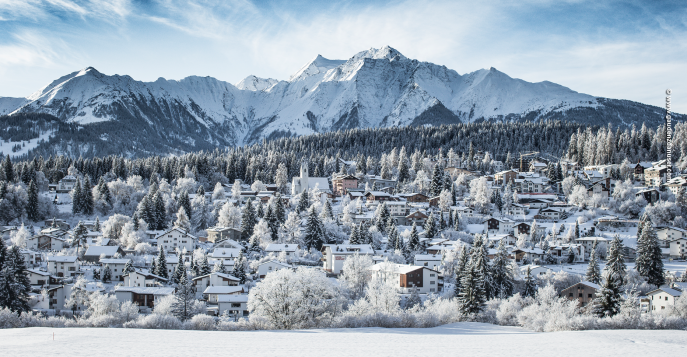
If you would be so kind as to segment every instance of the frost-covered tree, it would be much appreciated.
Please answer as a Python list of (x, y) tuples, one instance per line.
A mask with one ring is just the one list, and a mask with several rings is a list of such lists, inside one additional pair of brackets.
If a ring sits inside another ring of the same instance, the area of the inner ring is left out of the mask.
[[(438, 232), (437, 222), (435, 221), (434, 214), (430, 212), (428, 215), (429, 216), (424, 225), (425, 235), (426, 238), (434, 238), (435, 236)], [(418, 242), (419, 244), (419, 240), (418, 238)]]
[(522, 292), (523, 297), (534, 297), (536, 293), (536, 284), (531, 274), (531, 270), (530, 266), (528, 266), (526, 272), (524, 280), (525, 284), (524, 288), (523, 293)]
[(465, 316), (477, 314), (483, 310), (486, 299), (484, 288), (484, 283), (483, 276), (478, 272), (477, 267), (473, 264), (469, 264), (466, 268), (466, 270), (461, 279), (460, 289), (459, 304), (461, 314)]
[(325, 234), (322, 223), (320, 220), (314, 207), (311, 207), (307, 219), (303, 240), (306, 248), (309, 249), (314, 248), (320, 250), (323, 244), (326, 243), (326, 239)]
[(3, 251), (0, 255), (0, 308), (7, 308), (16, 313), (27, 312), (31, 309), (28, 303), (31, 290), (30, 282), (24, 259), (19, 246), (13, 246), (8, 250), (5, 251), (4, 242), (0, 246)]
[(219, 182), (217, 182), (213, 190), (212, 199), (215, 200), (224, 200), (225, 198), (225, 191), (223, 185)]
[(176, 215), (178, 219), (174, 222), (174, 226), (182, 229), (186, 231), (190, 231), (191, 224), (189, 219), (184, 208), (185, 207), (179, 207), (179, 209)]
[(626, 272), (625, 256), (623, 251), (624, 247), (622, 242), (618, 234), (616, 234), (611, 242), (609, 246), (608, 253), (607, 262), (605, 270), (606, 270), (612, 274), (620, 285), (624, 285), (624, 281)]
[(73, 241), (75, 245), (76, 243), (77, 249), (77, 256), (79, 256), (79, 250), (81, 246), (85, 243), (87, 237), (88, 231), (88, 230), (83, 223), (84, 222), (79, 221), (73, 232)]
[(200, 277), (201, 276), (207, 275), (212, 272), (211, 267), (210, 267), (208, 262), (207, 255), (203, 254), (203, 256), (197, 264), (197, 269)]
[(110, 283), (112, 279), (112, 269), (108, 266), (110, 265), (106, 265), (104, 269), (103, 267), (103, 270), (101, 278), (103, 283)]
[(231, 203), (227, 202), (222, 207), (219, 212), (218, 221), (218, 225), (222, 227), (227, 227), (236, 228), (240, 227), (241, 221), (241, 214), (240, 209)]
[(182, 254), (178, 254), (178, 260), (175, 269), (171, 278), (172, 283), (177, 284), (181, 281), (182, 276), (186, 274), (186, 267), (183, 259), (183, 255)]
[(242, 250), (241, 252), (240, 250), (239, 255), (235, 261), (233, 268), (232, 273), (233, 276), (239, 279), (240, 284), (244, 284), (246, 280), (246, 260), (244, 256)]
[(257, 223), (257, 219), (255, 211), (253, 208), (251, 199), (248, 199), (245, 205), (244, 205), (242, 217), (241, 226), (242, 231), (241, 238), (244, 242), (248, 242), (253, 233), (254, 228)]
[(417, 230), (417, 227), (415, 223), (412, 225), (408, 241), (407, 246), (410, 251), (415, 252), (419, 251), (421, 247), (420, 245), (419, 234)]
[(166, 255), (164, 249), (164, 247), (160, 247), (158, 254), (158, 255), (155, 260), (155, 268), (153, 272), (155, 275), (168, 279), (169, 275), (167, 269)]
[(597, 254), (597, 244), (595, 240), (590, 253), (589, 263), (585, 277), (585, 280), (591, 282), (595, 284), (599, 284), (601, 279), (601, 274)]
[(183, 274), (178, 284), (174, 297), (174, 301), (172, 307), (173, 314), (182, 321), (190, 320), (194, 315), (193, 305), (195, 301), (195, 290), (191, 280), (187, 274)]
[(604, 274), (600, 289), (597, 291), (593, 309), (595, 314), (600, 317), (610, 317), (614, 316), (620, 312), (621, 305), (620, 284), (615, 273), (607, 270)]
[(487, 182), (486, 177), (481, 177), (481, 178), (470, 181), (470, 195), (469, 200), (474, 206), (476, 211), (479, 213), (485, 214), (489, 212), (490, 206), (490, 192)]
[(637, 241), (636, 269), (640, 275), (646, 278), (648, 283), (657, 287), (665, 283), (664, 272), (662, 258), (662, 253), (658, 238), (650, 220), (646, 220), (642, 226), (642, 231)]
[(371, 277), (371, 272), (369, 268), (374, 264), (371, 256), (354, 254), (347, 257), (343, 264), (340, 277), (339, 278), (343, 285), (348, 291), (352, 299), (356, 300), (364, 296), (365, 289)]
[[(20, 228), (10, 234), (10, 240), (13, 246), (16, 246), (22, 249), (26, 248), (26, 244), (31, 235), (28, 229), (27, 230), (23, 222)], [(0, 249), (4, 249), (4, 243), (3, 246), (0, 246)]]
[(501, 298), (501, 299), (509, 297), (513, 294), (514, 285), (512, 273), (510, 269), (510, 260), (508, 257), (508, 252), (505, 245), (505, 239), (502, 239), (499, 244), (498, 250), (493, 260), (491, 268), (493, 283), (495, 290), (495, 297)]

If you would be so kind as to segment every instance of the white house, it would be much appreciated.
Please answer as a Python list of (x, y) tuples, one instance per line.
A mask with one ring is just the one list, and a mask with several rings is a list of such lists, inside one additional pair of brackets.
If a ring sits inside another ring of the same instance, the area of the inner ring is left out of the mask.
[(238, 286), (240, 282), (239, 279), (231, 275), (217, 272), (214, 272), (209, 274), (197, 277), (192, 279), (194, 285), (196, 289), (196, 295), (199, 299), (205, 290), (209, 287), (215, 287)]
[(300, 177), (294, 177), (292, 180), (291, 192), (294, 196), (315, 187), (322, 191), (329, 191), (329, 183), (327, 177), (309, 177), (307, 163), (302, 163), (300, 171)]
[(49, 273), (58, 277), (64, 277), (75, 276), (80, 270), (80, 263), (76, 256), (47, 256), (47, 268)]
[(383, 275), (392, 274), (393, 279), (398, 279), (398, 292), (404, 294), (410, 294), (415, 288), (420, 294), (435, 293), (441, 291), (441, 286), (439, 276), (439, 272), (423, 266), (418, 266), (399, 264), (393, 264), (394, 268), (391, 272), (384, 269), (390, 265), (386, 263), (378, 263), (369, 268), (373, 275)]
[(237, 248), (215, 248), (209, 255), (208, 253), (208, 258), (216, 259), (224, 261), (225, 260), (229, 260), (233, 261), (237, 258), (241, 251), (241, 249)]
[(248, 295), (246, 294), (240, 294), (238, 295), (218, 295), (217, 298), (218, 311), (218, 315), (222, 315), (226, 311), (228, 311), (228, 314), (236, 318), (246, 317), (250, 314), (247, 307)]
[(292, 267), (291, 265), (274, 260), (269, 260), (271, 261), (264, 262), (258, 265), (257, 273), (259, 278), (263, 278), (270, 272)]
[(505, 210), (505, 214), (512, 215), (525, 215), (527, 207), (523, 205), (517, 203), (513, 203), (506, 209)]
[(680, 297), (682, 292), (671, 288), (663, 287), (647, 293), (650, 303), (650, 312), (659, 312), (665, 310), (674, 305), (676, 300)]
[(164, 248), (166, 252), (174, 252), (177, 248), (182, 251), (185, 249), (190, 252), (194, 250), (197, 238), (181, 228), (175, 227), (157, 236), (155, 239), (157, 240), (158, 249)]
[(544, 267), (536, 265), (524, 265), (520, 267), (520, 276), (524, 278), (526, 274), (528, 267), (530, 270), (530, 275), (534, 278), (544, 275), (549, 272), (551, 271), (551, 269)]
[(124, 276), (124, 268), (127, 263), (131, 261), (130, 259), (124, 259), (104, 258), (100, 259), (100, 263), (103, 269), (108, 265), (112, 272), (111, 282), (124, 281), (123, 274)]
[(487, 232), (491, 234), (508, 234), (512, 232), (516, 222), (512, 220), (505, 218), (494, 218), (492, 217), (483, 221), (484, 227), (484, 232)]
[(285, 252), (285, 255), (290, 256), (294, 256), (296, 252), (299, 247), (297, 244), (270, 244), (265, 248), (264, 252), (267, 254), (272, 253), (279, 255), (281, 252)]
[(124, 275), (123, 282), (123, 286), (134, 287), (155, 287), (167, 282), (168, 279), (152, 274), (145, 272), (135, 271), (128, 274)]
[(442, 257), (441, 255), (431, 254), (416, 254), (414, 260), (414, 266), (420, 266), (427, 267), (433, 270), (438, 270), (439, 266), (441, 265)]
[(155, 301), (162, 297), (174, 294), (175, 288), (171, 287), (142, 287), (120, 286), (115, 286), (115, 295), (118, 301), (123, 302), (131, 301), (138, 305), (140, 310), (148, 312), (153, 309), (155, 305)]
[(575, 239), (576, 243), (584, 245), (585, 256), (585, 260), (588, 260), (591, 253), (593, 247), (595, 242), (597, 245), (597, 252), (600, 252), (602, 256), (605, 256), (605, 252), (607, 252), (607, 246), (610, 239), (602, 237), (583, 237)]
[(321, 250), (323, 254), (323, 269), (329, 273), (338, 275), (341, 271), (344, 262), (346, 258), (354, 254), (374, 256), (374, 250), (370, 244), (359, 244), (355, 245), (345, 244), (338, 245), (334, 244), (324, 244)]
[(539, 216), (543, 216), (545, 219), (554, 220), (556, 221), (562, 219), (565, 213), (564, 209), (558, 208), (549, 207), (547, 208), (541, 209), (538, 213)]
[(672, 227), (661, 227), (656, 229), (656, 233), (659, 240), (666, 241), (670, 241), (681, 238), (687, 238), (687, 230), (680, 228), (676, 227)]
[(73, 175), (68, 175), (59, 180), (56, 190), (56, 192), (60, 193), (64, 193), (72, 191), (76, 184), (77, 180)]
[(208, 303), (217, 304), (220, 296), (232, 295), (236, 295), (244, 293), (244, 290), (242, 286), (209, 286), (201, 293)]
[(501, 240), (505, 240), (505, 245), (508, 246), (514, 246), (517, 242), (517, 238), (512, 234), (496, 234), (498, 235), (489, 236), (489, 242), (493, 242), (495, 247), (496, 247), (500, 244)]
[(112, 258), (119, 254), (120, 256), (125, 255), (125, 253), (120, 246), (104, 246), (92, 245), (94, 246), (89, 246), (85, 253), (84, 252), (83, 260), (91, 262), (98, 262), (102, 258)]
[(36, 269), (28, 269), (26, 270), (31, 286), (34, 287), (40, 287), (38, 288), (48, 287), (50, 283), (50, 273)]
[(63, 249), (66, 245), (66, 240), (52, 235), (45, 234), (41, 234), (28, 238), (26, 242), (26, 247), (31, 250), (40, 250), (44, 251), (48, 250), (55, 251), (59, 251)]

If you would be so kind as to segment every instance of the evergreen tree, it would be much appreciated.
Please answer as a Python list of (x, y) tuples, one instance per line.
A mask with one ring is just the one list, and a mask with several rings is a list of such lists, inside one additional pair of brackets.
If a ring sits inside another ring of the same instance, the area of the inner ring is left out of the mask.
[(132, 265), (132, 261), (130, 260), (128, 260), (123, 270), (123, 275), (125, 275), (135, 271), (134, 267)]
[(595, 284), (599, 284), (601, 279), (601, 274), (598, 261), (597, 254), (596, 249), (597, 251), (597, 245), (596, 240), (591, 248), (589, 263), (587, 271), (585, 276), (585, 280), (591, 282)]
[(455, 279), (454, 296), (459, 297), (461, 296), (461, 282), (469, 267), (469, 255), (465, 244), (461, 245), (458, 262), (455, 271)]
[(398, 235), (397, 228), (393, 225), (392, 225), (387, 228), (388, 233), (387, 244), (387, 249), (390, 250), (394, 250), (396, 246), (396, 240), (398, 239)]
[(495, 293), (494, 297), (503, 298), (510, 297), (513, 293), (514, 286), (512, 273), (509, 264), (508, 252), (505, 245), (505, 239), (501, 239), (498, 249), (493, 261), (491, 270), (492, 274), (493, 284), (495, 289)]
[(178, 201), (178, 206), (184, 208), (187, 215), (190, 221), (193, 221), (192, 211), (192, 207), (190, 199), (187, 190), (183, 190), (179, 196)]
[(298, 204), (297, 209), (298, 213), (300, 213), (306, 211), (308, 207), (309, 203), (309, 195), (307, 190), (304, 190), (300, 195), (299, 203)]
[(575, 238), (580, 238), (580, 232), (579, 225), (578, 221), (575, 221), (575, 229), (574, 227)]
[(276, 192), (275, 196), (274, 205), (274, 213), (279, 223), (282, 224), (286, 221), (286, 209), (285, 209), (283, 201), (280, 194)]
[(361, 244), (359, 242), (359, 236), (358, 229), (356, 225), (352, 225), (351, 230), (351, 232), (349, 238), (349, 244), (353, 245), (357, 244)]
[(13, 182), (15, 179), (13, 165), (10, 158), (9, 154), (7, 154), (2, 166), (3, 171), (4, 175), (4, 180), (8, 182), (9, 183)]
[(82, 193), (80, 180), (77, 179), (74, 187), (72, 191), (72, 214), (77, 215), (75, 214), (79, 214), (83, 212), (83, 208), (81, 207), (82, 201)]
[(110, 283), (112, 278), (112, 271), (108, 264), (107, 264), (103, 270), (102, 277), (102, 282), (105, 283)]
[(488, 262), (486, 239), (482, 236), (478, 236), (475, 241), (471, 252), (470, 265), (475, 271), (479, 275), (479, 279), (482, 283), (481, 290), (484, 295), (484, 300), (489, 300), (495, 296), (495, 288), (491, 273), (491, 269)]
[(438, 231), (437, 225), (434, 218), (434, 214), (430, 212), (428, 215), (429, 216), (424, 225), (425, 235), (426, 238), (434, 238)]
[(242, 229), (241, 240), (247, 243), (253, 234), (254, 228), (257, 223), (257, 219), (253, 208), (251, 199), (248, 199), (245, 204), (242, 216), (241, 229)]
[(96, 281), (101, 279), (100, 269), (93, 269), (93, 280), (97, 280)]
[(27, 218), (31, 221), (37, 222), (36, 221), (40, 220), (39, 214), (38, 203), (38, 189), (34, 179), (32, 179), (29, 184), (27, 192), (28, 199), (27, 201), (26, 210)]
[(598, 317), (610, 317), (614, 316), (620, 312), (621, 299), (620, 290), (620, 285), (615, 274), (610, 271), (606, 271), (603, 278), (603, 282), (596, 294), (593, 311)]
[(271, 233), (271, 240), (276, 242), (279, 239), (278, 234), (279, 227), (279, 223), (274, 212), (272, 208), (273, 207), (269, 205), (268, 204), (266, 213), (264, 218), (267, 223)]
[(211, 273), (211, 267), (210, 267), (208, 262), (207, 255), (204, 255), (203, 258), (198, 265), (198, 268), (199, 276), (202, 276), (207, 275)]
[(305, 246), (308, 250), (314, 248), (320, 250), (322, 246), (325, 242), (324, 231), (323, 226), (313, 206), (310, 210), (307, 220), (304, 237), (303, 239)]
[(623, 250), (624, 246), (618, 234), (616, 234), (610, 244), (606, 267), (605, 269), (613, 275), (617, 282), (620, 286), (624, 285), (624, 281), (626, 272), (625, 258)]
[[(100, 232), (101, 230), (101, 225), (99, 219), (99, 217), (97, 216), (93, 227), (93, 231), (96, 232)], [(134, 213), (134, 218), (133, 216), (134, 222), (134, 229), (138, 231), (138, 227), (137, 217)]]
[(172, 283), (177, 284), (181, 281), (182, 276), (186, 274), (186, 268), (185, 264), (183, 260), (183, 256), (182, 254), (178, 254), (178, 261), (176, 266), (172, 277), (171, 278)]
[(321, 215), (323, 220), (333, 220), (334, 216), (331, 204), (329, 200), (326, 200)]
[(77, 256), (81, 256), (79, 254), (79, 249), (85, 241), (87, 237), (88, 231), (88, 230), (83, 223), (84, 222), (79, 221), (79, 222), (75, 228), (73, 234), (73, 241), (77, 246)]
[(90, 180), (88, 176), (86, 176), (82, 189), (82, 205), (83, 213), (87, 215), (92, 215), (94, 211), (94, 202), (92, 193), (92, 189)]
[(444, 178), (443, 168), (440, 162), (437, 162), (434, 167), (431, 180), (429, 192), (430, 196), (433, 197), (439, 196), (443, 188), (443, 176)]
[(187, 274), (183, 274), (180, 280), (174, 296), (175, 300), (172, 306), (173, 314), (182, 321), (186, 321), (193, 317), (193, 311), (192, 307), (195, 299), (195, 291), (190, 278)]
[(534, 297), (536, 293), (536, 284), (532, 276), (531, 275), (531, 270), (530, 266), (528, 266), (526, 271), (525, 280), (525, 286), (523, 292), (523, 297)]
[(416, 252), (420, 249), (419, 233), (418, 233), (416, 224), (414, 222), (411, 231), (410, 236), (408, 240), (407, 246), (409, 251)]
[(473, 264), (469, 264), (461, 280), (459, 303), (461, 314), (466, 316), (480, 313), (483, 309), (486, 300), (485, 296), (483, 276), (478, 272), (477, 267)]
[(662, 258), (662, 254), (658, 238), (650, 220), (646, 220), (643, 226), (642, 232), (637, 242), (637, 247), (636, 268), (640, 275), (646, 278), (648, 283), (657, 286), (663, 285), (665, 281)]
[(164, 249), (164, 247), (160, 247), (158, 255), (155, 262), (155, 269), (153, 273), (154, 274), (158, 276), (162, 277), (166, 279), (169, 279), (169, 275), (167, 269), (166, 255)]
[(100, 177), (98, 185), (98, 191), (101, 197), (104, 198), (107, 203), (111, 205), (112, 203), (112, 196), (108, 186), (105, 182), (103, 177)]
[(376, 213), (375, 222), (376, 220), (376, 226), (379, 232), (382, 233), (386, 233), (386, 225), (390, 216), (390, 213), (388, 208), (385, 202), (382, 202), (381, 204), (375, 213)]
[(166, 208), (164, 202), (160, 193), (156, 192), (153, 199), (154, 205), (155, 221), (155, 225), (157, 230), (163, 230), (167, 228), (166, 217)]
[[(20, 313), (30, 311), (30, 306), (28, 305), (29, 295), (31, 291), (31, 287), (24, 259), (19, 247), (13, 246), (4, 253), (4, 261), (0, 267), (0, 308), (7, 308), (14, 312)], [(4, 249), (4, 245), (0, 248)]]
[(244, 284), (246, 280), (246, 275), (245, 268), (246, 260), (243, 254), (243, 252), (239, 252), (239, 255), (236, 260), (233, 268), (232, 275), (240, 280), (240, 284)]
[(264, 218), (265, 214), (263, 207), (263, 204), (259, 202), (257, 202), (256, 205), (257, 205), (256, 216), (259, 221), (262, 218)]
[(222, 261), (220, 261), (218, 260), (213, 267), (212, 272), (215, 273), (219, 273), (226, 274), (227, 272)]

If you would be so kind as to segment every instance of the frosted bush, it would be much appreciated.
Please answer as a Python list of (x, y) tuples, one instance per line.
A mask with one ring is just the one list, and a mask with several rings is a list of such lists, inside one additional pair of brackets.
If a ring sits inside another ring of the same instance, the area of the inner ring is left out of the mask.
[(187, 321), (183, 324), (183, 328), (187, 330), (214, 330), (216, 327), (216, 323), (215, 319), (211, 316), (207, 315), (194, 315), (191, 319)]
[(151, 314), (152, 315), (142, 316), (136, 320), (128, 322), (123, 325), (124, 328), (131, 328), (154, 329), (180, 329), (182, 325), (181, 321), (177, 318), (173, 316), (169, 315)]

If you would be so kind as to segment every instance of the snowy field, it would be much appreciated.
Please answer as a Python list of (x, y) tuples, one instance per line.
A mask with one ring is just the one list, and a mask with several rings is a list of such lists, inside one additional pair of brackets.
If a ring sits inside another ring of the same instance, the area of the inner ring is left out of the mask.
[(245, 356), (395, 356), (439, 356), (446, 355), (469, 356), (644, 356), (687, 356), (687, 332), (672, 330), (619, 330), (537, 333), (518, 328), (476, 323), (456, 323), (435, 328), (421, 329), (392, 329), (374, 328), (323, 330), (234, 332), (81, 328), (33, 328), (0, 330), (0, 349), (4, 356), (34, 356), (38, 355), (65, 356), (203, 356), (238, 354)]

